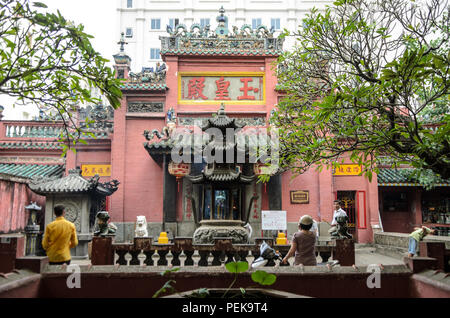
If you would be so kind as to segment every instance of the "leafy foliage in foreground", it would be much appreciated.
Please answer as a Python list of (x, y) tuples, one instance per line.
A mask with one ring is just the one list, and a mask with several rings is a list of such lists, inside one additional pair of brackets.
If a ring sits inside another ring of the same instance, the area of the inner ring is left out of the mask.
[(352, 162), (363, 165), (365, 175), (371, 178), (381, 161), (389, 157), (391, 165), (409, 164), (421, 171), (427, 171), (423, 175), (428, 181), (431, 172), (445, 179), (450, 178), (450, 45), (449, 8), (447, 2), (436, 0), (428, 0), (424, 3), (404, 0), (338, 0), (322, 14), (315, 9), (304, 19), (302, 28), (292, 34), (285, 30), (284, 36), (291, 35), (296, 37), (298, 46), (291, 52), (287, 52), (280, 57), (278, 63), (279, 89), (286, 92), (286, 98), (278, 104), (278, 110), (271, 120), (279, 129), (281, 144), (280, 160), (283, 167), (289, 167), (300, 174), (313, 166), (335, 168), (349, 157)]
[[(119, 108), (122, 94), (119, 87), (120, 81), (114, 78), (114, 71), (105, 64), (107, 60), (94, 50), (90, 42), (92, 36), (85, 33), (83, 25), (76, 25), (64, 18), (59, 11), (55, 14), (42, 12), (47, 8), (45, 4), (38, 2), (32, 3), (28, 0), (0, 0), (0, 93), (14, 97), (27, 104), (33, 104), (41, 108), (50, 109), (57, 118), (63, 120), (65, 124), (65, 133), (60, 134), (61, 140), (71, 140), (74, 144), (85, 135), (73, 118), (76, 107), (85, 104), (98, 104), (100, 100), (92, 96), (91, 89), (98, 89), (108, 100), (112, 107)], [(66, 142), (63, 146), (65, 151), (70, 144)]]

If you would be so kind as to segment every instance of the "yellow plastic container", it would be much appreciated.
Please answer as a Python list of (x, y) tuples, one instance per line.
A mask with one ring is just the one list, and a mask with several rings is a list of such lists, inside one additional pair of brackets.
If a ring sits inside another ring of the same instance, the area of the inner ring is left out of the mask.
[(161, 244), (168, 244), (169, 242), (169, 240), (166, 232), (161, 232), (159, 237), (158, 239), (158, 243)]
[(287, 243), (287, 239), (285, 233), (281, 232), (280, 233), (279, 231), (278, 236), (276, 240), (276, 244), (279, 245), (286, 245)]

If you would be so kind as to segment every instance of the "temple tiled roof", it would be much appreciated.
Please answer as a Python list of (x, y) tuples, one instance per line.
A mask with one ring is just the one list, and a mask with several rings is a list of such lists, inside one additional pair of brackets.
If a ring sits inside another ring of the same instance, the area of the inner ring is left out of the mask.
[(201, 49), (168, 49), (161, 51), (161, 55), (184, 55), (207, 56), (248, 56), (279, 56), (282, 51), (278, 50), (254, 49), (232, 49), (230, 48), (226, 49), (214, 48), (203, 48)]
[(65, 193), (82, 193), (95, 192), (104, 196), (108, 196), (115, 192), (119, 183), (115, 180), (104, 183), (99, 183), (99, 176), (97, 175), (89, 179), (86, 179), (81, 176), (81, 169), (74, 169), (69, 171), (69, 173), (66, 177), (58, 178), (53, 177), (47, 178), (34, 178), (30, 181), (29, 186), (30, 189), (35, 192), (42, 195), (48, 194)]
[[(380, 168), (378, 175), (377, 173), (378, 186), (423, 186), (413, 176), (414, 169), (408, 168), (401, 168), (397, 169), (391, 168)], [(443, 180), (442, 183), (435, 184), (435, 186), (450, 186), (450, 180)]]
[(38, 150), (47, 149), (61, 149), (61, 145), (57, 142), (0, 142), (0, 149), (40, 149)]
[(37, 193), (79, 193), (88, 192), (92, 190), (97, 184), (85, 179), (77, 172), (71, 171), (68, 176), (61, 178), (52, 178), (45, 180), (37, 179), (32, 181), (29, 185), (30, 189)]
[(64, 170), (64, 165), (57, 165), (35, 164), (10, 164), (2, 163), (0, 166), (0, 174), (23, 178), (44, 177), (62, 177)]
[(123, 90), (154, 90), (163, 91), (167, 90), (167, 85), (165, 84), (160, 84), (145, 82), (125, 82), (121, 84), (120, 88)]

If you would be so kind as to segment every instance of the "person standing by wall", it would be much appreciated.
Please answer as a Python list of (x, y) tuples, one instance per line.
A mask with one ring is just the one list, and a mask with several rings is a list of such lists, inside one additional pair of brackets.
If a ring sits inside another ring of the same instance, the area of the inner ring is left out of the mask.
[(78, 243), (75, 226), (72, 222), (68, 221), (64, 218), (65, 214), (65, 206), (59, 205), (54, 207), (55, 220), (47, 225), (45, 231), (42, 245), (48, 256), (50, 265), (60, 265), (65, 264), (69, 265), (71, 261), (70, 249), (76, 247)]
[(309, 230), (312, 228), (313, 221), (312, 217), (308, 215), (305, 215), (300, 218), (299, 223), (299, 231), (295, 233), (292, 240), (291, 247), (287, 255), (283, 258), (282, 263), (286, 263), (291, 256), (295, 255), (295, 260), (294, 265), (298, 265), (302, 264), (305, 266), (316, 266), (317, 264), (315, 253), (316, 234)]
[(435, 234), (435, 230), (430, 229), (427, 227), (423, 226), (419, 228), (415, 227), (413, 232), (409, 235), (408, 253), (408, 257), (412, 257), (417, 253), (417, 249), (418, 243), (424, 239), (424, 237), (431, 233), (431, 235)]
[(341, 208), (341, 204), (339, 200), (335, 200), (334, 203), (334, 209), (333, 218), (331, 224), (332, 227), (327, 231), (330, 233), (330, 234), (336, 231), (337, 231), (337, 217), (339, 217), (343, 216), (347, 217), (347, 213)]

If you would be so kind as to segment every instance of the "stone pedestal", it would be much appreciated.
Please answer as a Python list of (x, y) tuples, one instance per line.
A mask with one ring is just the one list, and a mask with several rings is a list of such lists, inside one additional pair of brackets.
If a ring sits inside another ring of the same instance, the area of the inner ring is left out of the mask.
[(354, 241), (351, 239), (336, 239), (336, 245), (335, 249), (333, 253), (333, 258), (334, 260), (338, 260), (340, 265), (343, 266), (351, 266), (355, 264), (355, 254)]
[(26, 238), (26, 242), (25, 255), (30, 256), (37, 256), (38, 254), (38, 248), (39, 244), (38, 239), (40, 232), (40, 226), (35, 224), (31, 224), (33, 225), (27, 225), (25, 228)]
[(248, 233), (243, 226), (245, 222), (238, 220), (204, 220), (200, 222), (201, 226), (194, 231), (193, 240), (193, 244), (215, 244), (214, 238), (218, 237), (223, 238), (231, 238), (233, 244), (246, 244), (248, 241)]
[(18, 257), (24, 257), (25, 237), (21, 236), (0, 236), (0, 273), (7, 273), (12, 272), (15, 268), (15, 262)]
[(91, 264), (94, 265), (114, 265), (114, 254), (112, 248), (112, 244), (113, 238), (111, 235), (106, 237), (94, 237), (92, 241), (92, 245)]

